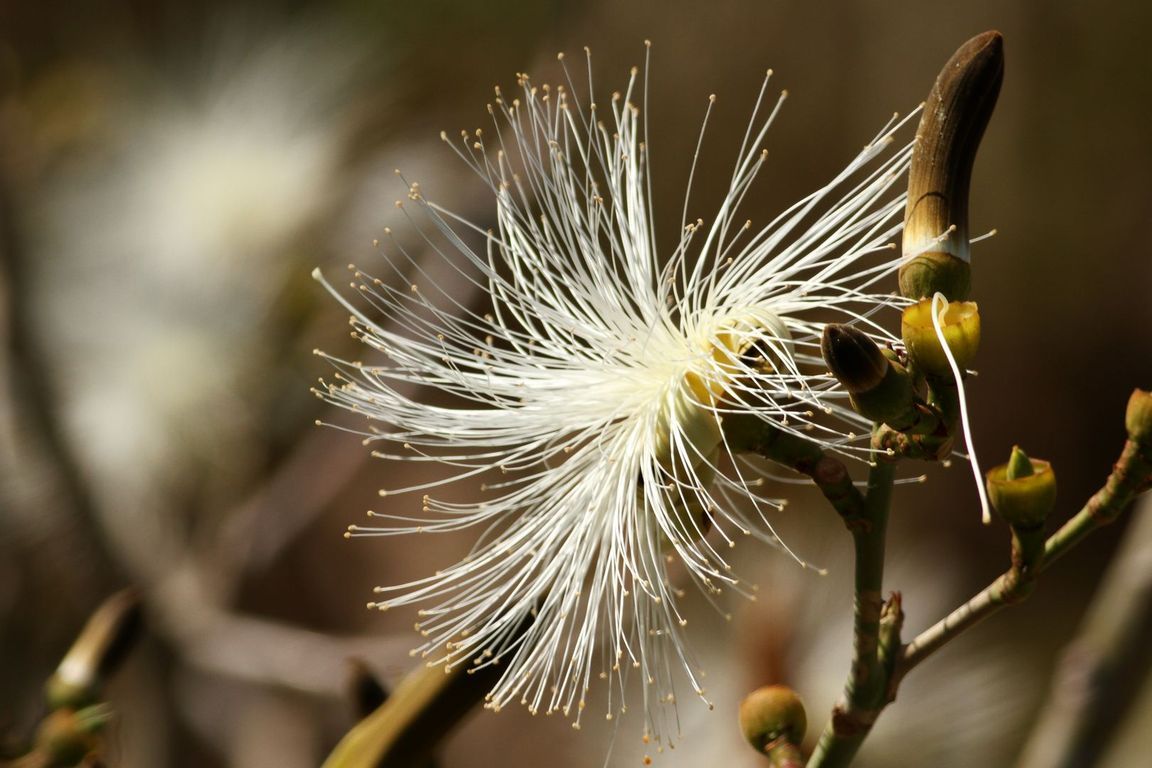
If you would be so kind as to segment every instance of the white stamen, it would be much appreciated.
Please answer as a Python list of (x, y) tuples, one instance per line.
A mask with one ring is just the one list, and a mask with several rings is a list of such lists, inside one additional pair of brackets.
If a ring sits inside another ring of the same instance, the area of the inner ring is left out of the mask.
[(968, 459), (972, 469), (981, 504), (982, 522), (986, 525), (991, 524), (991, 512), (984, 481), (984, 476), (979, 466), (971, 433), (965, 390), (963, 384), (963, 376), (943, 332), (941, 318), (948, 305), (948, 299), (938, 291), (933, 297), (931, 306), (934, 329), (944, 351), (956, 383), (961, 407), (960, 412), (965, 443), (968, 448)]
[[(897, 341), (875, 314), (908, 303), (878, 286), (898, 269), (900, 259), (893, 247), (905, 201), (898, 182), (908, 166), (912, 145), (892, 138), (915, 114), (891, 122), (834, 178), (766, 224), (733, 228), (741, 202), (764, 163), (763, 143), (782, 102), (767, 110), (762, 86), (727, 188), (713, 213), (701, 217), (685, 195), (684, 225), (670, 253), (657, 253), (645, 113), (632, 102), (648, 89), (635, 70), (619, 96), (582, 108), (573, 88), (536, 86), (521, 74), (519, 98), (497, 92), (483, 136), (467, 132), (448, 144), (490, 190), (497, 204), (493, 231), (443, 209), (408, 184), (409, 203), (400, 208), (424, 243), (410, 251), (397, 236), (379, 278), (357, 268), (354, 299), (342, 298), (357, 338), (382, 356), (361, 365), (325, 356), (338, 368), (337, 385), (318, 387), (320, 397), (374, 421), (352, 428), (386, 460), (435, 463), (445, 471), (387, 494), (421, 493), (419, 504), (378, 508), (356, 537), (477, 530), (476, 542), (466, 559), (424, 579), (381, 588), (387, 607), (418, 606), (425, 643), (416, 650), (432, 664), (474, 668), (500, 664), (503, 674), (487, 700), (493, 710), (518, 700), (534, 712), (581, 711), (598, 653), (610, 696), (622, 696), (627, 668), (645, 680), (646, 730), (658, 737), (675, 730), (674, 677), (685, 676), (697, 692), (702, 674), (683, 637), (682, 592), (666, 572), (669, 557), (718, 609), (721, 590), (752, 596), (724, 558), (740, 536), (749, 535), (784, 549), (768, 519), (785, 501), (763, 496), (762, 472), (738, 464), (720, 426), (731, 415), (747, 415), (847, 456), (871, 462), (867, 421), (855, 413), (819, 354), (819, 340), (828, 311), (858, 325), (882, 344)], [(451, 503), (423, 492), (460, 479), (482, 488), (474, 500)], [(452, 284), (476, 285), (491, 298), (489, 314), (478, 313)]]

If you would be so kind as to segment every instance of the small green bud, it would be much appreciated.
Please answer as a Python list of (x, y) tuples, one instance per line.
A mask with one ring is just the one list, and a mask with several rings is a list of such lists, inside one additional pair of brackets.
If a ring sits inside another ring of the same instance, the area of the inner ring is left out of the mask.
[[(942, 377), (952, 377), (952, 372), (933, 321), (932, 299), (925, 299), (904, 309), (902, 320), (902, 335), (910, 358), (917, 368), (927, 374)], [(955, 302), (949, 302), (941, 314), (940, 323), (944, 338), (958, 366), (962, 371), (970, 365), (974, 359), (980, 343), (980, 319), (977, 304), (973, 302)]]
[(1011, 481), (1031, 476), (1035, 474), (1035, 469), (1030, 459), (1019, 446), (1014, 446), (1007, 465), (1006, 466), (1006, 479)]
[(785, 686), (773, 685), (760, 688), (747, 695), (741, 703), (739, 711), (739, 721), (743, 735), (753, 747), (760, 751), (773, 742), (782, 739), (798, 746), (803, 740), (807, 726), (806, 714), (802, 701), (793, 690)]
[(1142, 390), (1137, 388), (1133, 391), (1128, 403), (1126, 413), (1126, 426), (1130, 439), (1135, 443), (1146, 446), (1152, 446), (1152, 392)]
[(1018, 447), (1014, 447), (1008, 463), (994, 468), (987, 473), (987, 490), (993, 507), (1013, 528), (1030, 529), (1041, 527), (1054, 507), (1057, 490), (1055, 475), (1049, 462), (1030, 458)]

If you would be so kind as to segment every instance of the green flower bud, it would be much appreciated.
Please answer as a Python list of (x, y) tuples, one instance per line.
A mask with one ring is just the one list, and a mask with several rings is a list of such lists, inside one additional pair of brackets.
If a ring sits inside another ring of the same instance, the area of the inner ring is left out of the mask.
[(835, 324), (825, 325), (821, 342), (822, 354), (831, 371), (849, 392), (854, 409), (866, 418), (902, 429), (914, 423), (918, 417), (914, 407), (914, 389), (911, 377), (903, 366), (888, 357), (868, 335), (854, 327)]
[(739, 711), (740, 726), (744, 736), (753, 747), (760, 751), (773, 742), (782, 738), (789, 743), (799, 745), (803, 740), (807, 726), (806, 714), (802, 701), (793, 690), (785, 686), (773, 685), (760, 688), (747, 695), (741, 703)]
[(1135, 443), (1146, 446), (1152, 446), (1152, 392), (1135, 389), (1128, 402), (1126, 413), (1126, 426), (1130, 439)]
[[(902, 320), (902, 335), (910, 358), (917, 368), (927, 374), (942, 377), (952, 377), (952, 372), (933, 321), (932, 299), (925, 299), (904, 309)], [(980, 342), (980, 320), (977, 304), (973, 302), (949, 302), (941, 314), (940, 322), (945, 340), (961, 372), (970, 365), (974, 359)]]
[(987, 473), (987, 489), (993, 507), (1013, 528), (1032, 529), (1041, 527), (1054, 507), (1057, 490), (1055, 475), (1049, 462), (1030, 458), (1017, 446), (1013, 450), (1008, 463), (994, 468)]

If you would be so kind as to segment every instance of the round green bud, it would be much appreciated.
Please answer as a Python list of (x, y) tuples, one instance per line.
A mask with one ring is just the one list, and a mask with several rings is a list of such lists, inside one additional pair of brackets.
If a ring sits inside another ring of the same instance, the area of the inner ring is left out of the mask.
[(1030, 458), (1018, 447), (1014, 447), (1008, 463), (994, 468), (987, 473), (987, 489), (991, 503), (998, 513), (1014, 528), (1031, 529), (1041, 527), (1054, 507), (1057, 490), (1055, 474), (1049, 462)]
[(748, 694), (741, 703), (739, 711), (740, 727), (745, 738), (757, 751), (762, 751), (773, 742), (782, 739), (798, 746), (803, 740), (807, 727), (806, 713), (802, 702), (796, 693), (786, 686), (773, 685), (762, 687)]
[[(952, 371), (933, 321), (932, 299), (925, 299), (904, 309), (902, 320), (902, 336), (910, 358), (917, 368), (927, 374), (942, 377), (951, 377)], [(941, 314), (940, 323), (944, 338), (958, 366), (962, 371), (970, 365), (974, 359), (980, 343), (980, 318), (976, 302), (948, 302)]]
[(1137, 388), (1133, 391), (1128, 403), (1126, 413), (1126, 427), (1130, 439), (1137, 444), (1148, 446), (1152, 446), (1152, 392), (1142, 390)]

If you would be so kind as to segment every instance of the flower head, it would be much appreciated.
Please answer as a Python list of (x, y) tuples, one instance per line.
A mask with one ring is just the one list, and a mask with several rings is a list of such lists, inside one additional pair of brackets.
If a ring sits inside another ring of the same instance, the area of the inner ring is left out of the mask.
[[(878, 309), (901, 301), (875, 287), (898, 266), (891, 239), (898, 230), (903, 196), (891, 188), (908, 164), (910, 147), (897, 145), (892, 134), (906, 122), (893, 119), (835, 178), (763, 226), (737, 216), (741, 201), (767, 158), (762, 144), (786, 94), (769, 107), (764, 81), (727, 191), (715, 214), (689, 221), (687, 196), (676, 249), (661, 255), (652, 210), (646, 120), (637, 102), (644, 83), (634, 68), (626, 88), (605, 104), (583, 102), (565, 69), (566, 85), (551, 87), (519, 74), (517, 97), (495, 92), (492, 130), (464, 134), (452, 145), (496, 196), (496, 229), (486, 231), (429, 202), (415, 183), (407, 196), (429, 220), (428, 251), (464, 278), (481, 283), (491, 303), (487, 311), (466, 305), (429, 277), (423, 262), (397, 244), (392, 279), (355, 271), (355, 286), (372, 309), (343, 298), (357, 336), (379, 354), (372, 363), (337, 361), (337, 379), (317, 391), (323, 398), (370, 418), (366, 441), (388, 460), (434, 462), (456, 470), (431, 486), (471, 478), (478, 486), (473, 503), (450, 503), (425, 494), (417, 515), (402, 508), (376, 514), (380, 526), (352, 528), (355, 535), (393, 535), (475, 528), (479, 537), (468, 558), (415, 582), (379, 588), (379, 608), (420, 604), (421, 655), (438, 666), (503, 664), (505, 672), (487, 701), (492, 709), (517, 700), (533, 711), (563, 711), (578, 724), (594, 672), (608, 680), (608, 718), (630, 668), (643, 680), (649, 733), (666, 736), (675, 680), (682, 673), (702, 698), (700, 672), (682, 635), (681, 591), (665, 570), (675, 562), (706, 595), (754, 590), (732, 573), (723, 552), (741, 534), (780, 544), (765, 514), (785, 502), (762, 495), (764, 469), (732, 453), (723, 424), (733, 413), (755, 416), (773, 428), (807, 436), (826, 448), (867, 459), (870, 450), (844, 392), (820, 359), (821, 315), (856, 324), (882, 343), (894, 340), (871, 319)], [(428, 485), (386, 491), (422, 494)]]

